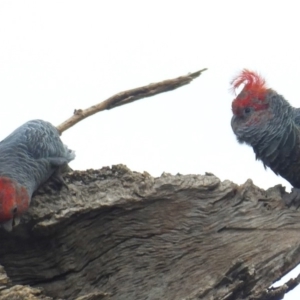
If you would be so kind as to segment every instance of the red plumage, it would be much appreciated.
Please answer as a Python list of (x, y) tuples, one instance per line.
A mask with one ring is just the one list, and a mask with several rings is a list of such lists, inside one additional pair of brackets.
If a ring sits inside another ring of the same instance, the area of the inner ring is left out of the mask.
[(232, 83), (234, 89), (238, 88), (241, 84), (245, 83), (245, 89), (247, 90), (258, 91), (256, 92), (264, 91), (267, 89), (265, 79), (263, 78), (258, 74), (252, 71), (246, 70), (248, 69), (243, 69), (241, 73), (235, 78), (232, 80), (231, 85)]
[(24, 186), (19, 186), (13, 181), (9, 178), (5, 177), (0, 177), (0, 222), (6, 222), (14, 218), (18, 217), (22, 214), (28, 209), (29, 203), (29, 197)]
[(234, 90), (240, 86), (241, 84), (245, 84), (244, 88), (232, 103), (232, 110), (235, 115), (239, 115), (241, 110), (246, 107), (251, 107), (257, 110), (265, 109), (268, 105), (264, 101), (266, 93), (268, 89), (266, 85), (265, 79), (255, 72), (244, 69), (237, 77), (233, 79), (231, 83), (232, 85), (232, 89)]

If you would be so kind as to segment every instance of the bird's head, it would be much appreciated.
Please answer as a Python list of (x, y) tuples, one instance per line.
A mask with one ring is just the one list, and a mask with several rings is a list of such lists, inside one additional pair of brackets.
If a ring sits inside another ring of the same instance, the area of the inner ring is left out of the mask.
[(20, 216), (28, 209), (29, 203), (29, 198), (25, 188), (9, 178), (4, 177), (0, 177), (0, 225), (8, 231), (11, 231), (14, 226), (18, 225), (20, 220)]
[(231, 84), (234, 91), (242, 84), (244, 84), (244, 88), (242, 90), (232, 102), (232, 111), (235, 116), (248, 118), (254, 111), (260, 111), (264, 110), (268, 108), (268, 104), (266, 100), (267, 89), (265, 79), (256, 73), (248, 70), (244, 69), (237, 77), (232, 80)]
[(233, 115), (231, 123), (232, 128), (237, 137), (238, 141), (241, 142), (252, 143), (247, 140), (247, 132), (251, 131), (256, 128), (260, 128), (265, 127), (268, 121), (272, 117), (272, 113), (269, 108), (269, 95), (272, 90), (267, 88), (265, 79), (256, 73), (245, 69), (240, 72), (240, 74), (233, 79), (231, 83), (234, 91), (244, 83), (244, 86), (242, 90), (232, 102), (232, 109)]

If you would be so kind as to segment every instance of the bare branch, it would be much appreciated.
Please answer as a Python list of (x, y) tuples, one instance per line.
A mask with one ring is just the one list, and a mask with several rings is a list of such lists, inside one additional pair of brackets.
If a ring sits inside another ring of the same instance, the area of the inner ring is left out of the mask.
[(289, 280), (284, 284), (278, 287), (272, 287), (268, 289), (264, 289), (261, 293), (261, 294), (254, 298), (252, 299), (257, 300), (279, 300), (283, 299), (284, 295), (288, 292), (294, 289), (300, 282), (300, 275), (299, 275), (295, 278), (293, 278)]
[(133, 102), (140, 99), (150, 97), (160, 93), (167, 92), (188, 84), (194, 79), (201, 75), (201, 73), (208, 69), (205, 68), (201, 70), (184, 76), (155, 83), (149, 84), (149, 85), (121, 92), (96, 105), (90, 107), (84, 110), (80, 109), (75, 109), (73, 116), (68, 119), (57, 127), (57, 128), (61, 134), (63, 132), (74, 125), (80, 121), (96, 113), (101, 111), (110, 109)]

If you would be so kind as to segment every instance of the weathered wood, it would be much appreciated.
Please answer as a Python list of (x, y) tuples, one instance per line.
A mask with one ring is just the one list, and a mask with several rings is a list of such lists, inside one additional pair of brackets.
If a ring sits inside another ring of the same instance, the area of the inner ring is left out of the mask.
[(74, 112), (73, 116), (72, 116), (61, 124), (57, 126), (58, 131), (61, 133), (73, 126), (82, 120), (92, 115), (104, 110), (108, 110), (120, 106), (145, 98), (151, 97), (158, 94), (174, 90), (188, 84), (196, 78), (200, 76), (203, 72), (207, 70), (206, 68), (202, 69), (202, 70), (172, 79), (165, 80), (160, 82), (152, 83), (148, 85), (121, 92), (115, 95), (100, 103), (83, 110), (81, 109), (76, 109)]
[[(239, 186), (229, 181), (222, 182), (212, 174), (200, 175), (176, 175), (164, 174), (156, 179), (147, 174), (132, 172), (122, 165), (99, 170), (76, 171), (65, 176), (70, 190), (64, 188), (59, 192), (52, 189), (50, 184), (43, 186), (34, 198), (30, 209), (18, 227), (11, 233), (0, 231), (0, 260), (13, 284), (23, 285), (19, 289), (34, 289), (35, 297), (22, 299), (191, 299), (254, 299), (258, 300), (281, 299), (284, 293), (299, 283), (299, 279), (276, 289), (266, 289), (274, 282), (300, 262), (300, 211), (284, 207), (281, 200), (282, 188), (277, 186), (266, 191), (259, 189), (249, 180), (243, 185)], [(0, 269), (0, 299), (15, 299), (4, 297), (10, 286)]]

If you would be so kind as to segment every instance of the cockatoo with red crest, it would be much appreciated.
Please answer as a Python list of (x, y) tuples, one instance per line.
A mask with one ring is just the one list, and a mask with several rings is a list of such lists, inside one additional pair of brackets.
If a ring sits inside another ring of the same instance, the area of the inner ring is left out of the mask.
[(256, 158), (262, 161), (265, 167), (269, 167), (274, 173), (281, 176), (291, 183), (293, 187), (291, 194), (285, 195), (285, 200), (288, 205), (295, 203), (299, 206), (300, 200), (300, 109), (292, 107), (286, 99), (274, 90), (268, 87), (264, 79), (257, 73), (244, 69), (231, 83), (234, 90), (238, 88), (243, 84), (245, 86), (232, 102), (232, 108), (233, 116), (231, 122), (232, 129), (240, 143), (245, 143), (251, 146), (256, 154)]

